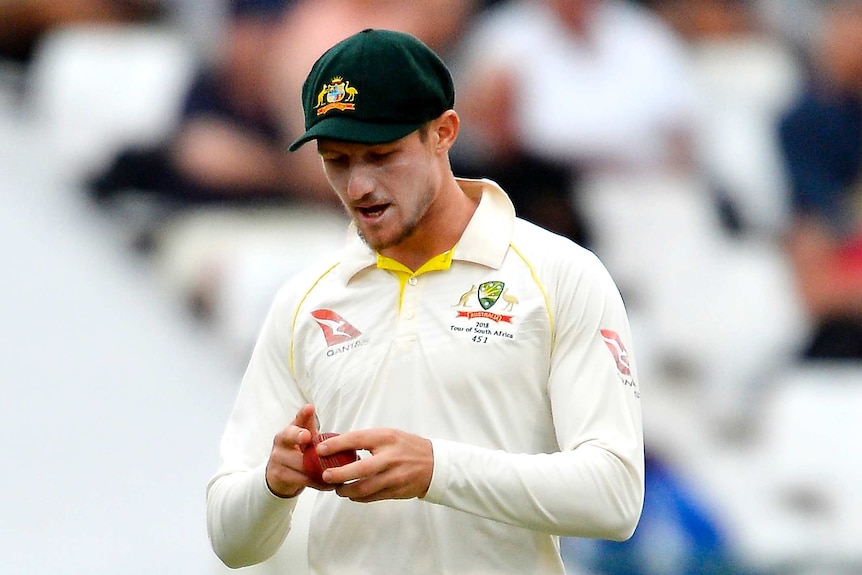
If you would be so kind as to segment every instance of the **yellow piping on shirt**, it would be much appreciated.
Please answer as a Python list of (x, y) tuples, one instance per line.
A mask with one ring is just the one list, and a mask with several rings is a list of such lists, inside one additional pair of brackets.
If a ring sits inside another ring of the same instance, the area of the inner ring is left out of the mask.
[(291, 325), (291, 337), (289, 351), (289, 369), (292, 375), (296, 378), (296, 375), (294, 367), (294, 345), (297, 319), (302, 305), (309, 294), (325, 276), (329, 274), (333, 269), (340, 264), (336, 263), (320, 275), (304, 294), (297, 304)]
[(549, 325), (551, 340), (551, 347), (553, 350), (555, 343), (555, 328), (554, 319), (546, 289), (538, 277), (533, 266), (516, 246), (510, 243), (510, 247), (521, 259), (528, 268), (535, 283), (542, 293), (545, 304), (546, 310), (549, 320)]

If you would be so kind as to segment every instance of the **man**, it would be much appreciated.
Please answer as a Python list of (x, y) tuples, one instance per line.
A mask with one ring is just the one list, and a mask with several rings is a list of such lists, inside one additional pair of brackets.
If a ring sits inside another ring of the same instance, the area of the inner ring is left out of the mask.
[(778, 126), (778, 141), (789, 177), (792, 217), (787, 230), (785, 246), (795, 278), (800, 301), (811, 323), (810, 338), (800, 353), (802, 361), (862, 360), (862, 3), (854, 0), (830, 3), (825, 8), (816, 39), (809, 47), (812, 73), (805, 88), (780, 119)]
[[(213, 548), (226, 565), (236, 567), (262, 562), (277, 552), (289, 530), (298, 495), (307, 487), (321, 490), (310, 518), (307, 561), (311, 574), (412, 573), (563, 574), (558, 536), (580, 536), (624, 540), (633, 534), (643, 504), (643, 445), (638, 384), (627, 317), (618, 290), (596, 257), (570, 241), (517, 218), (505, 193), (491, 181), (455, 179), (447, 158), (460, 130), (451, 75), (438, 56), (411, 35), (383, 30), (365, 30), (335, 45), (314, 64), (302, 89), (307, 131), (290, 148), (315, 140), (329, 181), (354, 221), (345, 250), (294, 278), (279, 293), (263, 327), (222, 442), (222, 464), (208, 487), (208, 525)], [(323, 472), (324, 483), (315, 483), (303, 472), (302, 453), (318, 431), (341, 433), (317, 446), (322, 455), (357, 449), (361, 460)]]

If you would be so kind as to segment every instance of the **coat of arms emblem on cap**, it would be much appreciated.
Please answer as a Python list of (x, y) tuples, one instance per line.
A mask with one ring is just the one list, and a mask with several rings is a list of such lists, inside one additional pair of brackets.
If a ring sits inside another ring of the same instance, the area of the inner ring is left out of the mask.
[(359, 92), (340, 76), (335, 76), (329, 83), (325, 83), (317, 96), (317, 102), (315, 106), (316, 112), (318, 116), (322, 115), (334, 109), (341, 110), (353, 110), (356, 106), (352, 103)]

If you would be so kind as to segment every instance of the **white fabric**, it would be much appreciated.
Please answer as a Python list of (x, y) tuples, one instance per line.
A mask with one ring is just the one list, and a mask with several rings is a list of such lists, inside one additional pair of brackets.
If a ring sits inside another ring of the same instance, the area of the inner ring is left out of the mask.
[(156, 143), (173, 128), (180, 109), (182, 98), (193, 75), (196, 57), (189, 44), (173, 30), (155, 26), (131, 25), (122, 27), (81, 25), (62, 28), (48, 35), (37, 51), (30, 70), (29, 87), (33, 115), (45, 137), (47, 155), (56, 162), (56, 169), (64, 176), (74, 180), (91, 175), (106, 166), (115, 153), (127, 145)]
[[(619, 293), (598, 258), (581, 247), (516, 218), (506, 194), (488, 181), (459, 181), (466, 194), (481, 195), (481, 203), (455, 250), (451, 269), (414, 275), (401, 292), (398, 278), (376, 267), (377, 257), (355, 236), (337, 257), (295, 278), (279, 293), (255, 349), (222, 443), (223, 461), (208, 490), (209, 527), (215, 551), (231, 566), (262, 562), (276, 552), (289, 529), (294, 501), (275, 498), (266, 488), (263, 471), (274, 437), (307, 401), (316, 405), (321, 430), (339, 432), (370, 427), (395, 427), (432, 438), (435, 458), (432, 484), (424, 499), (357, 504), (326, 491), (317, 498), (309, 529), (309, 565), (311, 574), (375, 573), (424, 573), (563, 574), (558, 535), (622, 539), (633, 533), (643, 498), (643, 446), (639, 392), (628, 323)], [(361, 333), (343, 344), (329, 345), (311, 311), (332, 310)], [(499, 298), (491, 306), (479, 304), (482, 283), (501, 282)], [(619, 364), (599, 330), (613, 330), (622, 346)]]
[[(517, 0), (506, 4), (485, 16), (464, 40), (463, 75), (459, 83), (466, 85), (483, 70), (501, 68), (513, 74), (516, 106), (515, 117), (519, 138), (528, 150), (541, 156), (597, 165), (603, 169), (641, 170), (665, 165), (670, 159), (680, 129), (691, 122), (695, 104), (686, 54), (667, 27), (648, 12), (616, 0), (602, 1), (590, 26), (588, 38), (578, 38), (562, 24), (552, 10), (540, 0)], [(488, 93), (487, 104), (493, 106), (495, 94)]]

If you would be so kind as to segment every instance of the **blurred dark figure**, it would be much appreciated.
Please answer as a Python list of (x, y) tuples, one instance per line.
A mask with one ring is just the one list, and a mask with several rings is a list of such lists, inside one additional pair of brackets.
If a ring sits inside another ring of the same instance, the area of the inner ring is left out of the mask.
[(108, 200), (118, 193), (134, 191), (159, 197), (177, 208), (203, 204), (262, 205), (290, 202), (303, 193), (293, 187), (287, 151), (287, 139), (272, 106), (270, 72), (272, 43), (282, 15), (291, 0), (233, 0), (221, 48), (213, 64), (201, 70), (188, 91), (177, 128), (165, 142), (147, 149), (133, 148), (122, 151), (108, 169), (91, 181), (92, 194), (99, 200)]
[(592, 237), (587, 220), (578, 208), (573, 198), (577, 188), (578, 172), (575, 167), (520, 150), (512, 149), (510, 155), (492, 162), (480, 162), (467, 155), (453, 157), (453, 168), (459, 176), (471, 178), (486, 177), (496, 182), (506, 190), (512, 190), (509, 195), (519, 216), (558, 234), (565, 236), (585, 247), (592, 247)]
[(563, 539), (561, 545), (567, 563), (588, 568), (590, 573), (601, 575), (752, 575), (756, 574), (739, 557), (718, 514), (706, 502), (702, 494), (684, 478), (677, 469), (662, 457), (648, 451), (646, 455), (645, 498), (641, 521), (633, 537), (625, 542), (591, 540)]
[(862, 359), (862, 1), (840, 1), (825, 7), (822, 26), (811, 50), (810, 81), (801, 97), (780, 121), (779, 137), (791, 183), (793, 220), (788, 229), (786, 247), (795, 273), (800, 296), (815, 328), (809, 345), (803, 352), (804, 359)]
[(749, 0), (639, 0), (639, 2), (654, 11), (685, 39), (689, 41), (699, 41), (709, 38), (725, 38), (754, 32), (756, 25), (751, 16), (755, 4)]
[(0, 3), (0, 58), (27, 64), (31, 61), (35, 50), (47, 33), (67, 25), (86, 23), (139, 23), (161, 21), (167, 14), (160, 0), (5, 0)]

